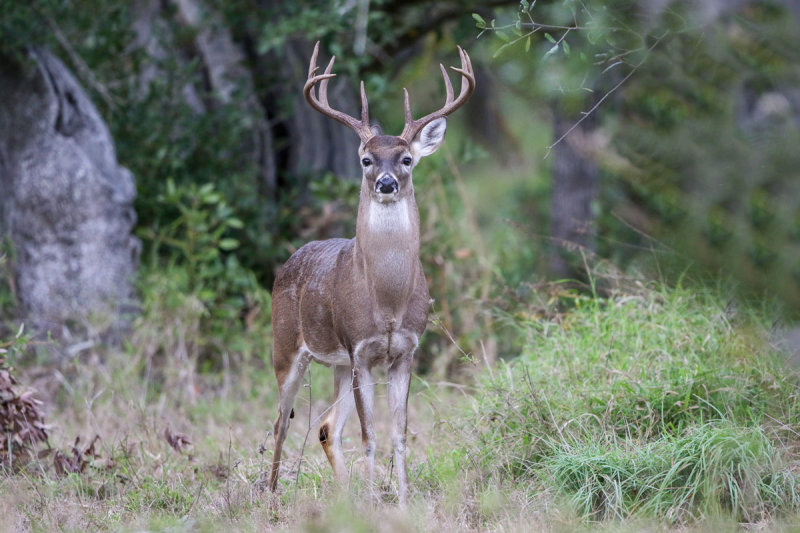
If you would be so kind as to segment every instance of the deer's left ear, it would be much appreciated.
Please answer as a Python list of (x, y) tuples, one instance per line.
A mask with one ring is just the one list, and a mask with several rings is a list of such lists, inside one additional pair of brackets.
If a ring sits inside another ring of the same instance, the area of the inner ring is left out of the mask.
[(440, 147), (444, 140), (446, 129), (446, 118), (439, 118), (424, 126), (412, 143), (412, 149), (415, 159), (427, 156), (435, 152)]

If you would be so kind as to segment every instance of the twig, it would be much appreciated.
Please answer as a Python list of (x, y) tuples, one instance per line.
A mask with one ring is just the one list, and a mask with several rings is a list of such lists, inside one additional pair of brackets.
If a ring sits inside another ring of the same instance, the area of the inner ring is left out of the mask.
[(191, 503), (189, 508), (184, 515), (184, 519), (188, 517), (198, 501), (206, 485), (207, 481), (203, 479), (203, 481), (198, 488), (197, 492)]
[(647, 59), (650, 53), (668, 33), (666, 33), (656, 39), (654, 43), (648, 48), (645, 56), (640, 62), (633, 66), (629, 73), (609, 91), (605, 94), (586, 112), (582, 112), (582, 116), (562, 135), (557, 140), (547, 147), (546, 153), (543, 159), (547, 159), (553, 148), (563, 140), (599, 107), (608, 97), (619, 89), (638, 69)]
[(438, 326), (445, 334), (452, 343), (463, 356), (470, 361), (474, 361), (474, 357), (470, 354), (464, 351), (444, 324), (439, 320), (433, 320), (434, 324)]
[(484, 344), (483, 339), (481, 339), (480, 342), (481, 349), (484, 362), (490, 374), (492, 381), (495, 379), (493, 371), (492, 366), (489, 361), (487, 356)]
[(308, 428), (302, 445), (298, 462), (296, 480), (296, 485), (299, 485), (299, 481), (301, 473), (303, 456), (307, 441), (311, 431), (312, 425), (311, 417), (312, 409), (312, 403), (311, 366), (309, 364), (308, 373), (308, 384), (306, 384), (309, 392), (308, 419)]
[(640, 229), (636, 227), (626, 220), (615, 211), (611, 211), (611, 216), (636, 233), (647, 240), (655, 243), (664, 248), (669, 252), (674, 253), (678, 251)]
[(225, 493), (224, 497), (226, 506), (226, 510), (228, 515), (228, 519), (232, 521), (233, 519), (233, 513), (231, 507), (231, 492), (230, 488), (231, 466), (231, 460), (232, 440), (231, 435), (229, 430), (229, 436), (227, 464), (227, 473), (225, 481)]
[(540, 393), (546, 405), (553, 425), (557, 431), (563, 443), (568, 446), (568, 443), (563, 434), (561, 428), (557, 422), (555, 418), (551, 407), (548, 399), (543, 390)]
[(72, 46), (54, 19), (50, 16), (40, 12), (40, 16), (42, 16), (50, 27), (56, 39), (68, 55), (71, 61), (82, 77), (99, 95), (108, 106), (111, 109), (117, 108), (113, 98), (104, 85), (99, 82), (89, 67)]

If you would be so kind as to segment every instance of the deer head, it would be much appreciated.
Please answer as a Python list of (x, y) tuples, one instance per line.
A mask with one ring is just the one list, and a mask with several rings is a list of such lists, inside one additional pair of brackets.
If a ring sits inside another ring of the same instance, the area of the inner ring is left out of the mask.
[(445, 106), (417, 120), (412, 117), (408, 91), (404, 88), (405, 123), (402, 133), (398, 136), (382, 135), (377, 127), (370, 125), (369, 109), (363, 80), (360, 85), (361, 105), (361, 118), (357, 119), (330, 107), (327, 97), (328, 81), (337, 75), (332, 73), (335, 56), (333, 56), (322, 74), (318, 74), (317, 59), (320, 45), (317, 41), (309, 66), (308, 77), (303, 90), (305, 98), (314, 109), (354, 130), (360, 137), (359, 157), (362, 165), (364, 183), (371, 189), (372, 199), (382, 203), (393, 202), (413, 194), (411, 175), (413, 169), (421, 158), (434, 153), (443, 142), (446, 129), (446, 116), (460, 107), (470, 98), (475, 86), (474, 73), (469, 56), (462, 48), (458, 47), (461, 63), (461, 68), (450, 67), (463, 77), (459, 96), (455, 98), (451, 82), (444, 66), (440, 64), (446, 91)]

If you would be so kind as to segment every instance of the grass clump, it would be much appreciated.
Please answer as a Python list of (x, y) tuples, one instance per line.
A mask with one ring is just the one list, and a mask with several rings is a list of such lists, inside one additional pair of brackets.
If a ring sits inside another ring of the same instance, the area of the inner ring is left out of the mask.
[(797, 492), (800, 487), (800, 479), (795, 472), (788, 470), (773, 444), (760, 427), (736, 427), (723, 421), (693, 428), (680, 438), (664, 437), (649, 443), (618, 440), (605, 443), (583, 441), (555, 447), (541, 465), (546, 477), (582, 516), (593, 519), (624, 519), (634, 516), (665, 518), (674, 522), (683, 522), (704, 517), (732, 517), (740, 521), (753, 523), (778, 512), (796, 510), (800, 504)]
[(769, 344), (767, 322), (758, 313), (734, 311), (708, 293), (677, 289), (654, 289), (639, 287), (604, 298), (573, 295), (574, 308), (568, 313), (551, 313), (548, 318), (515, 321), (528, 340), (520, 357), (500, 367), (481, 385), (471, 415), (481, 429), (475, 442), (484, 467), (498, 471), (503, 479), (535, 481), (536, 490), (548, 490), (565, 498), (578, 515), (589, 520), (657, 517), (677, 524), (711, 516), (749, 522), (800, 509), (800, 478), (786, 451), (797, 437), (799, 376), (782, 355)]

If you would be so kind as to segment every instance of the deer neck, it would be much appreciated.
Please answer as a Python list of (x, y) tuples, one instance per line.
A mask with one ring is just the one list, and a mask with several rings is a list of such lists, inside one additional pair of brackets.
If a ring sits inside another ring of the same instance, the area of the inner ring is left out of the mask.
[(362, 186), (356, 230), (355, 262), (378, 306), (378, 310), (389, 319), (396, 318), (404, 312), (406, 304), (413, 289), (418, 275), (419, 261), (419, 215), (412, 189), (394, 202), (382, 203), (375, 199), (367, 186)]

